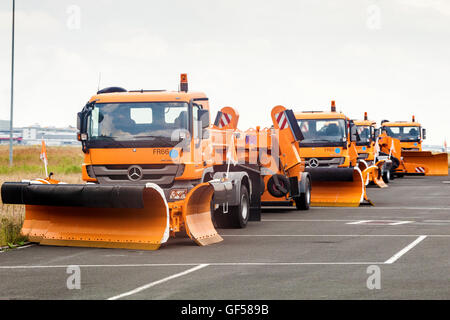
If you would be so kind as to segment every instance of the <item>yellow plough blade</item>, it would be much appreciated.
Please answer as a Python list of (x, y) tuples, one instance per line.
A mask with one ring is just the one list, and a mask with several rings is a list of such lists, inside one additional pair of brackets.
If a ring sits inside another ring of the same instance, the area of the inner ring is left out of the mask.
[(381, 174), (385, 161), (381, 160), (376, 163), (376, 164), (369, 167), (365, 170), (367, 172), (363, 172), (363, 177), (365, 173), (368, 177), (369, 181), (373, 182), (376, 185), (381, 188), (385, 188), (389, 186), (385, 183)]
[[(326, 177), (319, 179), (315, 179), (313, 174), (312, 177), (311, 206), (320, 207), (320, 206), (329, 207), (357, 207), (366, 200), (368, 201), (365, 191), (365, 186), (362, 174), (359, 168), (350, 169), (350, 167), (347, 171), (347, 175), (351, 174), (352, 176), (345, 179), (333, 179), (331, 175), (329, 180), (325, 180)], [(341, 168), (336, 168), (335, 170), (341, 170)], [(334, 169), (330, 169), (331, 172)]]
[(183, 214), (185, 223), (186, 231), (190, 238), (196, 242), (199, 245), (203, 246), (223, 241), (222, 237), (217, 232), (215, 229), (211, 219), (211, 202), (214, 191), (214, 188), (208, 183), (203, 183), (198, 185), (190, 191), (185, 200), (185, 203), (183, 207)]
[[(120, 191), (124, 194), (119, 202), (131, 197), (139, 200), (143, 207), (138, 208), (131, 208), (122, 202), (123, 206), (115, 200), (117, 207), (74, 206), (54, 206), (45, 202), (51, 200), (50, 193), (58, 194), (55, 202), (59, 204), (63, 201), (82, 202), (87, 193), (95, 194), (92, 186), (86, 193), (82, 185), (41, 185), (31, 186), (34, 190), (33, 198), (23, 191), (22, 196), (29, 203), (40, 201), (44, 204), (30, 204), (26, 205), (25, 219), (21, 234), (27, 235), (30, 241), (45, 245), (116, 248), (154, 250), (158, 249), (162, 243), (166, 242), (169, 236), (169, 209), (162, 190), (157, 185), (147, 184), (145, 188)], [(2, 198), (7, 195), (8, 187), (2, 186)], [(41, 197), (48, 200), (40, 200), (35, 196), (43, 192), (48, 193)], [(111, 195), (117, 194), (117, 189), (111, 188)], [(77, 191), (77, 199), (74, 199), (73, 189)], [(53, 187), (53, 190), (45, 190), (41, 187)], [(10, 188), (14, 192), (18, 189)]]
[(429, 151), (402, 151), (403, 160), (407, 169), (407, 173), (424, 173), (428, 176), (448, 176), (448, 153), (440, 153), (434, 154)]

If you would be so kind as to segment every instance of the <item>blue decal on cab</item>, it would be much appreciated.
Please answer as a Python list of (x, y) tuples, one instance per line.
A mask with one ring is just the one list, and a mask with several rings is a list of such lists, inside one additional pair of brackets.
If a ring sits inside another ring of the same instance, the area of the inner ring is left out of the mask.
[(178, 156), (178, 151), (176, 149), (172, 149), (169, 154), (170, 157), (173, 158), (177, 158)]
[(341, 148), (337, 148), (334, 150), (336, 151), (334, 152), (339, 154), (341, 150), (339, 149)]

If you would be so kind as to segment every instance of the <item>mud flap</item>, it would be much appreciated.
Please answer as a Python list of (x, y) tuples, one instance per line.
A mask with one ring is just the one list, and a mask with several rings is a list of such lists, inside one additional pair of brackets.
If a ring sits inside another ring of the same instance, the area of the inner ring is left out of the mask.
[(198, 185), (190, 191), (186, 197), (183, 207), (183, 216), (187, 234), (193, 240), (199, 245), (204, 246), (223, 241), (223, 239), (217, 232), (211, 220), (211, 202), (214, 191), (214, 187), (209, 183), (203, 183)]
[(424, 174), (428, 176), (448, 176), (448, 153), (442, 153), (434, 154), (429, 151), (402, 151), (402, 155), (405, 166), (407, 170), (406, 174)]
[(365, 201), (368, 201), (365, 190), (365, 186), (362, 174), (359, 168), (307, 168), (306, 171), (310, 173), (312, 179), (311, 202), (311, 206), (320, 207), (318, 206), (329, 207), (356, 207)]
[(155, 250), (168, 240), (169, 234), (169, 209), (162, 189), (157, 185), (150, 183), (145, 186), (113, 186), (57, 184), (49, 185), (33, 185), (26, 183), (3, 183), (2, 188), (2, 201), (6, 203), (26, 205), (25, 218), (21, 234), (27, 235), (31, 241), (44, 245), (75, 246), (88, 247), (117, 248)]

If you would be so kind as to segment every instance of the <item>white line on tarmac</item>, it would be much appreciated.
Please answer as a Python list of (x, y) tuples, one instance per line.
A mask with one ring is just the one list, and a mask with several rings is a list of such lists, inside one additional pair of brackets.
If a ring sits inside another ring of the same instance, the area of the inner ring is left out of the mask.
[(261, 219), (261, 221), (266, 222), (341, 222), (356, 221), (356, 219)]
[(28, 244), (30, 245), (21, 246), (14, 249), (19, 249), (17, 250), (21, 249), (24, 249), (30, 247), (35, 246), (35, 244)]
[(404, 224), (412, 223), (415, 221), (408, 221), (388, 220), (364, 220), (354, 221), (353, 219), (353, 222), (349, 222), (345, 224), (354, 225), (377, 225), (390, 226), (394, 226)]
[[(219, 262), (213, 263), (187, 263), (147, 264), (103, 264), (89, 265), (75, 264), (81, 268), (108, 268), (131, 267), (162, 267), (185, 266), (194, 266), (199, 267), (200, 265), (211, 266), (286, 266), (309, 265), (361, 265), (382, 264), (385, 262)], [(43, 269), (62, 268), (66, 268), (70, 265), (49, 265), (23, 266), (17, 265), (19, 266), (0, 266), (0, 270), (3, 269)]]
[[(348, 234), (344, 235), (340, 234), (331, 235), (331, 234), (326, 235), (322, 235), (318, 234), (316, 235), (312, 234), (305, 235), (307, 234), (243, 234), (239, 234), (233, 235), (231, 234), (227, 235), (221, 234), (222, 237), (416, 237), (421, 236), (416, 234), (358, 234)], [(450, 237), (450, 234), (437, 234), (435, 235), (426, 235), (429, 237)]]
[(119, 295), (117, 295), (107, 299), (108, 300), (115, 300), (128, 296), (135, 294), (152, 287), (154, 286), (168, 281), (185, 275), (198, 270), (204, 268), (208, 266), (208, 264), (201, 264), (197, 266), (187, 270), (156, 281), (149, 283), (145, 285)]
[(390, 258), (384, 262), (386, 263), (384, 264), (391, 264), (398, 260), (398, 259), (406, 253), (413, 248), (419, 243), (424, 240), (427, 236), (423, 235), (421, 235), (415, 240), (407, 246), (398, 252)]
[[(6, 251), (15, 250), (22, 249), (30, 247), (35, 246), (35, 244), (28, 244), (30, 245), (26, 245), (13, 248), (9, 250), (8, 250), (9, 248), (10, 247), (6, 247), (0, 248), (0, 253), (6, 252)], [(1, 250), (1, 249), (5, 249), (6, 250)]]
[(324, 209), (337, 210), (356, 210), (360, 209), (369, 210), (442, 210), (449, 211), (450, 207), (408, 207), (404, 206), (400, 207), (381, 207), (373, 206), (371, 207), (313, 207), (316, 208)]

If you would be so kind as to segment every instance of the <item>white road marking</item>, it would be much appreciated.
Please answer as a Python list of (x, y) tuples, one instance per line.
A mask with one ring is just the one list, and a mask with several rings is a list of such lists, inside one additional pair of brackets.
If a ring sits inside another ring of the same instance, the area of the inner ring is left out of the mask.
[(414, 223), (414, 221), (397, 221), (399, 222), (394, 222), (389, 225), (398, 225), (405, 224)]
[[(322, 235), (318, 234), (317, 235), (311, 234), (243, 234), (245, 235), (239, 234), (234, 235), (230, 234), (226, 235), (221, 234), (222, 237), (416, 237), (421, 236), (416, 234), (377, 234), (347, 234), (345, 235), (341, 234), (329, 235), (331, 234), (326, 235)], [(450, 237), (450, 234), (437, 234), (435, 235), (426, 235), (429, 237)]]
[(11, 250), (22, 249), (30, 247), (35, 246), (35, 244), (27, 244), (29, 245), (25, 245), (17, 247), (16, 247), (9, 249), (9, 247), (8, 246), (4, 247), (1, 247), (0, 249), (0, 253), (1, 253)]
[[(367, 210), (419, 210), (444, 210), (449, 211), (450, 207), (408, 207), (404, 206), (390, 207), (381, 207), (374, 206), (370, 207), (365, 207), (362, 209)], [(317, 208), (323, 210), (323, 209), (336, 210), (360, 210), (363, 208), (361, 207), (315, 207), (311, 209)]]
[[(215, 262), (217, 263), (211, 262), (213, 263), (178, 263), (156, 264), (105, 264), (89, 265), (75, 264), (81, 268), (109, 268), (132, 267), (163, 267), (186, 266), (194, 266), (199, 267), (199, 265), (212, 266), (283, 266), (310, 265), (355, 265), (378, 264), (382, 264), (385, 262)], [(0, 270), (3, 269), (39, 269), (66, 268), (70, 265), (53, 265), (45, 266), (39, 265), (37, 266), (0, 266)]]
[(384, 264), (391, 264), (398, 260), (398, 259), (413, 248), (419, 243), (424, 240), (427, 236), (423, 235), (421, 235), (415, 240), (407, 246), (398, 252), (390, 258), (384, 262), (386, 263)]
[(208, 266), (208, 264), (201, 264), (194, 267), (192, 268), (187, 270), (156, 281), (149, 283), (145, 285), (119, 295), (117, 295), (107, 299), (108, 300), (115, 300), (128, 296), (135, 294), (152, 287), (157, 285), (168, 281), (188, 274)]
[(415, 221), (407, 221), (389, 220), (358, 220), (360, 221), (356, 221), (347, 223), (345, 224), (358, 225), (384, 225), (391, 226), (405, 224), (412, 223)]
[(261, 219), (261, 221), (266, 222), (338, 222), (353, 221), (357, 221), (354, 219)]
[(24, 249), (30, 247), (35, 246), (35, 244), (28, 244), (30, 245), (26, 245), (15, 248), (16, 249)]

